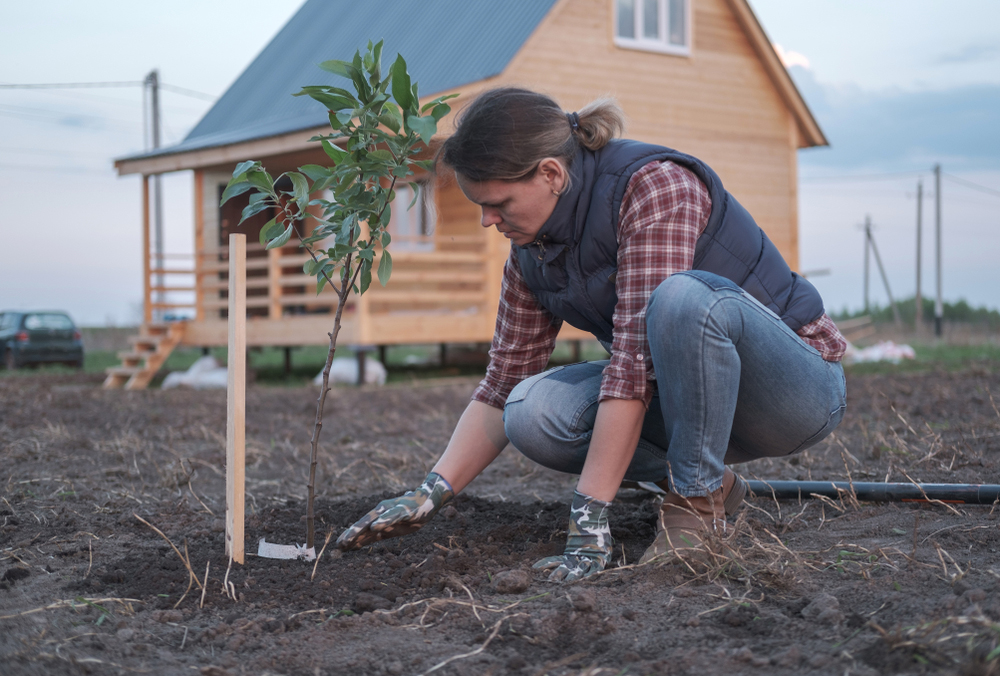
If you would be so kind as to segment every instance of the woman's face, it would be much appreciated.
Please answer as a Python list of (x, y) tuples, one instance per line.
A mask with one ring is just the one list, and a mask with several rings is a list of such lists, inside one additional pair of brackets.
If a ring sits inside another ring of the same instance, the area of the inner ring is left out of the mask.
[(535, 240), (539, 231), (551, 215), (566, 183), (566, 170), (560, 161), (554, 158), (544, 158), (531, 178), (518, 181), (491, 180), (478, 182), (471, 181), (458, 174), (457, 179), (458, 185), (468, 199), (480, 206), (482, 210), (481, 224), (485, 228), (495, 226), (499, 232), (519, 246), (526, 246)]

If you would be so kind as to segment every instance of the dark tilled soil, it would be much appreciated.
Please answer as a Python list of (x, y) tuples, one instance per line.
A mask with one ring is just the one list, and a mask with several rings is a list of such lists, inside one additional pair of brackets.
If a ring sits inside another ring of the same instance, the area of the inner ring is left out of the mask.
[[(611, 569), (573, 586), (548, 583), (530, 564), (562, 549), (574, 478), (539, 469), (511, 448), (437, 519), (418, 533), (345, 555), (328, 546), (317, 565), (255, 558), (230, 566), (224, 552), (225, 393), (105, 391), (89, 376), (0, 379), (0, 674), (514, 674), (527, 676), (621, 674), (1000, 674), (1000, 510), (989, 506), (859, 503), (850, 498), (788, 502), (752, 499), (733, 522), (734, 532), (705, 560), (634, 566), (655, 532), (656, 498), (641, 491), (623, 490), (612, 511), (612, 532), (619, 545)], [(834, 437), (790, 460), (759, 461), (739, 468), (749, 478), (1000, 483), (1000, 372), (983, 371), (849, 377), (849, 414)], [(418, 483), (443, 448), (475, 384), (468, 379), (331, 393), (319, 472), (318, 533), (337, 533), (377, 503)], [(285, 544), (304, 540), (304, 493), (315, 390), (253, 387), (248, 391), (247, 548), (252, 553), (259, 538)], [(138, 516), (157, 528), (179, 549), (180, 554)]]

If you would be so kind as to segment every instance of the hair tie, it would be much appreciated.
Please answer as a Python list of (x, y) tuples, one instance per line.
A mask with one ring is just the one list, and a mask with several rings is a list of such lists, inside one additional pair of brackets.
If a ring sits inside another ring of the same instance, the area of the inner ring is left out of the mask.
[(579, 129), (579, 117), (577, 113), (578, 112), (566, 113), (568, 121), (571, 127), (574, 132)]

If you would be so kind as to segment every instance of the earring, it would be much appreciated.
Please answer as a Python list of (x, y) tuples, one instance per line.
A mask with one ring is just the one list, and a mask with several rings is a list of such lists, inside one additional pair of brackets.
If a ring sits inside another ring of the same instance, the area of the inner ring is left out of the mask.
[(559, 196), (561, 195), (561, 191), (551, 190), (552, 194), (558, 197)]

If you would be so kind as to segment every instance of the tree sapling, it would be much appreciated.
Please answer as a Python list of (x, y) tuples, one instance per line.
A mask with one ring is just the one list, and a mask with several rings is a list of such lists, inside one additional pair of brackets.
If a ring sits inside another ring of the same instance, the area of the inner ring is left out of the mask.
[[(319, 64), (321, 68), (349, 80), (355, 92), (329, 85), (306, 86), (294, 96), (308, 96), (327, 107), (332, 132), (310, 139), (321, 144), (331, 161), (330, 167), (310, 164), (273, 179), (258, 160), (239, 163), (221, 198), (223, 204), (235, 196), (252, 191), (240, 222), (271, 209), (277, 214), (261, 228), (260, 241), (268, 249), (285, 246), (293, 236), (310, 255), (303, 272), (316, 278), (317, 295), (328, 283), (337, 293), (337, 303), (312, 434), (307, 504), (307, 549), (314, 546), (315, 521), (314, 504), (318, 444), (323, 422), (323, 411), (344, 308), (351, 293), (362, 295), (370, 286), (373, 267), (383, 287), (389, 280), (393, 262), (388, 250), (391, 238), (387, 230), (396, 183), (412, 177), (414, 168), (429, 170), (432, 160), (416, 158), (426, 149), (440, 121), (451, 109), (444, 101), (458, 95), (443, 96), (420, 105), (417, 82), (411, 83), (405, 59), (399, 54), (384, 78), (382, 73), (383, 42), (369, 43), (364, 55), (356, 51), (352, 61), (331, 60)], [(419, 183), (408, 182), (415, 196), (410, 206), (417, 201)], [(275, 188), (282, 178), (287, 178), (290, 189)], [(322, 215), (309, 212), (308, 206), (318, 206)], [(332, 199), (324, 199), (325, 191), (332, 193)]]

